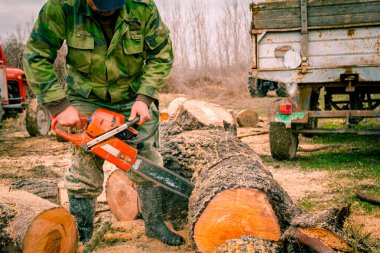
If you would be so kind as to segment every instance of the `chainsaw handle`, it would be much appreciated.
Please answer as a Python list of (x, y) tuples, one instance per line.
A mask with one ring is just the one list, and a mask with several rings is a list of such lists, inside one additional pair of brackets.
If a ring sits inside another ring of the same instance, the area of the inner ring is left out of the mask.
[[(65, 131), (57, 128), (58, 122), (59, 121), (55, 118), (53, 118), (52, 128), (51, 126), (51, 128), (53, 132), (65, 139), (79, 146), (83, 145), (87, 141), (85, 137), (85, 133), (72, 134)], [(82, 116), (81, 118), (80, 116), (81, 124), (84, 128), (85, 127), (89, 119), (87, 116)]]

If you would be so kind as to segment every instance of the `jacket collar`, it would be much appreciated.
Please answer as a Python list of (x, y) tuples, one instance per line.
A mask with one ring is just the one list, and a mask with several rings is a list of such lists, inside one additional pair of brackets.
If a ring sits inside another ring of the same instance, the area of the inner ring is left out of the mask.
[[(87, 3), (87, 0), (77, 0), (76, 3), (77, 6), (76, 7), (78, 13), (90, 17), (92, 16), (92, 11), (90, 7)], [(130, 12), (129, 8), (127, 8), (127, 3), (123, 5), (124, 6), (120, 9), (119, 18), (117, 18), (123, 20), (128, 21), (133, 21), (133, 18)]]

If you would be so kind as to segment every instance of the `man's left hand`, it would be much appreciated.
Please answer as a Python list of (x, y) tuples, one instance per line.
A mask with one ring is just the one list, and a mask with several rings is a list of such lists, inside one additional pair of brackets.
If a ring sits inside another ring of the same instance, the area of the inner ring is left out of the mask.
[(142, 125), (147, 121), (148, 121), (151, 119), (148, 106), (143, 102), (141, 101), (136, 101), (133, 105), (131, 110), (131, 114), (128, 120), (131, 121), (137, 116), (140, 116), (140, 120), (137, 124), (141, 126)]

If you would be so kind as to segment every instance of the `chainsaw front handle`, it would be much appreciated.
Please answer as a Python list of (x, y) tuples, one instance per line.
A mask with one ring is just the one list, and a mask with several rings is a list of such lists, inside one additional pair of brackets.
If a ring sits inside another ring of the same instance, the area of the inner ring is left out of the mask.
[[(91, 138), (84, 132), (76, 134), (69, 133), (61, 129), (57, 128), (58, 122), (59, 121), (55, 118), (53, 118), (52, 128), (51, 126), (52, 131), (61, 137), (69, 141), (78, 146), (82, 146), (83, 145), (89, 141), (91, 141)], [(90, 119), (90, 118), (84, 116), (80, 118), (82, 127), (86, 127), (87, 124)]]

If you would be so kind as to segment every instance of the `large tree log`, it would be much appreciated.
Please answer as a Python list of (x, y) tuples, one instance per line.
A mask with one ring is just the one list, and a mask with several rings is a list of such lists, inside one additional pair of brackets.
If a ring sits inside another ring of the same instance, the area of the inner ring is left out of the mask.
[[(263, 246), (276, 252), (282, 245), (282, 237), (289, 228), (293, 228), (292, 221), (303, 214), (302, 209), (295, 204), (281, 186), (277, 183), (258, 157), (249, 146), (238, 139), (233, 131), (228, 127), (209, 125), (197, 122), (198, 119), (204, 120), (205, 114), (197, 114), (197, 110), (191, 107), (197, 106), (197, 102), (185, 101), (174, 116), (161, 125), (161, 139), (162, 153), (166, 167), (191, 180), (195, 186), (188, 204), (188, 223), (191, 241), (199, 252), (213, 252), (227, 241), (242, 238), (249, 236), (249, 240), (245, 240), (247, 247), (255, 248)], [(173, 206), (186, 203), (181, 197), (173, 196), (167, 200), (174, 202)], [(216, 118), (220, 115), (226, 115), (216, 113)], [(264, 251), (251, 251), (255, 252), (266, 252)]]
[(40, 198), (32, 194), (22, 191), (0, 192), (0, 252), (19, 252), (38, 253), (42, 252), (51, 253), (74, 253), (77, 247), (78, 241), (77, 229), (75, 221), (68, 211), (46, 200)]
[(177, 123), (169, 121), (164, 127), (164, 143), (162, 151), (165, 161), (165, 165), (185, 177), (192, 178), (195, 188), (189, 201), (189, 221), (191, 237), (198, 250), (202, 252), (212, 252), (229, 239), (235, 239), (247, 235), (251, 235), (268, 240), (279, 241), (283, 231), (289, 226), (292, 218), (302, 211), (294, 204), (287, 194), (273, 178), (271, 174), (265, 167), (258, 156), (245, 144), (228, 132), (215, 129), (186, 131), (173, 135), (169, 135), (172, 128), (170, 124)]

